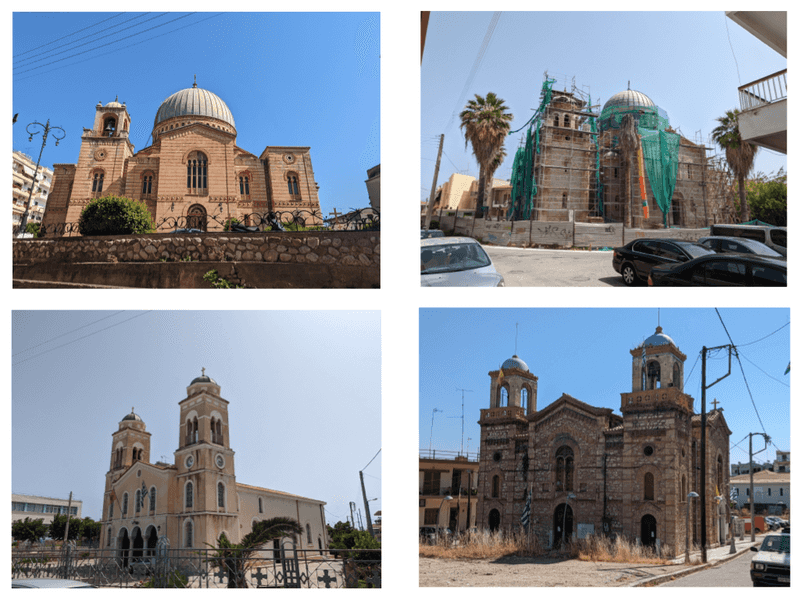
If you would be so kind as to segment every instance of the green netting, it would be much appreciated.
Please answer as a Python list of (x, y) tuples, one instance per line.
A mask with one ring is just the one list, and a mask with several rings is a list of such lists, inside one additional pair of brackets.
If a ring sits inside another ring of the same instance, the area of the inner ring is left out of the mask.
[[(600, 171), (599, 137), (598, 133), (596, 120), (593, 116), (588, 119), (590, 126), (590, 131), (594, 134), (593, 139), (596, 151), (596, 163), (595, 170), (596, 190), (598, 207), (598, 211), (600, 215), (604, 214), (603, 186), (599, 175)], [(588, 106), (591, 114), (591, 96), (589, 96)]]
[(638, 127), (643, 128), (657, 130), (665, 130), (669, 125), (668, 117), (662, 115), (657, 107), (625, 107), (616, 106), (604, 108), (600, 116), (600, 129), (604, 131), (611, 128), (616, 129), (620, 129), (622, 118), (627, 114), (634, 114), (637, 119)]
[(640, 127), (638, 131), (641, 136), (641, 141), (646, 173), (657, 205), (662, 210), (664, 226), (666, 227), (666, 219), (670, 209), (672, 197), (675, 188), (678, 168), (679, 135), (661, 130), (648, 129)]

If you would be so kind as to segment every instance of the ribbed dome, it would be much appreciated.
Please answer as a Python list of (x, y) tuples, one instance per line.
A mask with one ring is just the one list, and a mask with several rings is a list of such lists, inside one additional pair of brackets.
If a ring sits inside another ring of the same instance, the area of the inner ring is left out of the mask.
[(231, 112), (225, 102), (212, 92), (199, 88), (194, 83), (194, 87), (184, 89), (173, 94), (162, 103), (157, 112), (154, 123), (154, 127), (168, 119), (180, 116), (199, 116), (215, 118), (226, 122), (235, 128), (235, 123)]
[(134, 411), (133, 406), (131, 411), (132, 412), (124, 417), (123, 417), (122, 421), (136, 421), (143, 422), (143, 421), (139, 416), (134, 413)]
[(644, 342), (642, 346), (656, 346), (668, 344), (675, 346), (674, 342), (670, 337), (663, 333), (663, 330), (659, 325), (656, 329), (656, 333), (647, 338)]
[(512, 358), (508, 359), (503, 363), (501, 368), (504, 369), (516, 368), (529, 373), (528, 365), (521, 359), (517, 355), (513, 355)]
[(603, 107), (603, 112), (610, 108), (618, 109), (637, 108), (641, 107), (656, 108), (655, 104), (649, 97), (642, 93), (637, 91), (629, 89), (614, 95), (607, 101)]
[(216, 381), (209, 377), (204, 374), (203, 375), (195, 378), (191, 381), (190, 386), (199, 383), (211, 383), (215, 385), (218, 385)]

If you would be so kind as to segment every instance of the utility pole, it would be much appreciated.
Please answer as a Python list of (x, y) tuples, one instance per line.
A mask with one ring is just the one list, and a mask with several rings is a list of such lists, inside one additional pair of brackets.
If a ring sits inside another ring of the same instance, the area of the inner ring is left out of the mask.
[(429, 230), (432, 216), (434, 200), (438, 177), (438, 175), (443, 146), (444, 134), (441, 134), (437, 158), (431, 191), (427, 209), (425, 225), (424, 229)]
[[(721, 346), (710, 348), (703, 346), (702, 351), (702, 374), (701, 397), (701, 441), (700, 445), (701, 459), (701, 488), (700, 492), (701, 512), (701, 557), (702, 563), (707, 563), (707, 527), (706, 500), (707, 494), (706, 481), (706, 391), (731, 374), (731, 361), (734, 346), (730, 345)], [(729, 353), (728, 368), (728, 372), (709, 385), (706, 385), (706, 373), (707, 353), (711, 350), (717, 350), (727, 348)]]
[(363, 472), (359, 470), (359, 474), (361, 483), (363, 499), (364, 500), (366, 517), (368, 529), (369, 534), (374, 538), (374, 534), (370, 514), (369, 503), (367, 499), (363, 477)]
[(354, 515), (354, 511), (356, 506), (355, 502), (350, 501), (352, 502), (349, 503), (351, 515), (351, 522), (354, 529), (356, 529), (356, 525)]
[(755, 492), (754, 485), (753, 450), (752, 439), (754, 435), (759, 435), (763, 436), (765, 444), (764, 449), (758, 451), (756, 454), (765, 451), (770, 440), (770, 437), (764, 433), (749, 433), (749, 462), (750, 488), (750, 511), (751, 533), (751, 543), (755, 542), (755, 519), (754, 500)]

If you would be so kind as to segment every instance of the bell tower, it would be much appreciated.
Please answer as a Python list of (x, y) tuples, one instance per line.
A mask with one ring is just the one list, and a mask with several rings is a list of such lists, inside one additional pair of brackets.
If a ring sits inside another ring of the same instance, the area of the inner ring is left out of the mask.
[(646, 339), (641, 346), (631, 350), (632, 360), (632, 391), (636, 392), (674, 387), (683, 392), (683, 384), (684, 364), (686, 357), (678, 348), (670, 337), (664, 334), (662, 328), (658, 326), (655, 333)]
[(488, 372), (491, 379), (490, 396), (490, 408), (511, 407), (523, 408), (525, 415), (536, 413), (536, 405), (538, 378), (530, 372), (526, 363), (516, 355), (506, 360), (498, 371)]
[(150, 433), (146, 431), (146, 427), (141, 417), (135, 414), (133, 407), (131, 413), (125, 416), (119, 423), (118, 431), (112, 434), (112, 446), (109, 472), (119, 471), (115, 478), (120, 475), (136, 461), (150, 462)]

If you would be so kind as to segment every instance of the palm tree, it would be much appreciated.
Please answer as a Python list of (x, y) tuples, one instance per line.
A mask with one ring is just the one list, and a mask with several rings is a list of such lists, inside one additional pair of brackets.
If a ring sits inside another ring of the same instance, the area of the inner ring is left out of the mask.
[(726, 111), (725, 115), (716, 119), (721, 124), (712, 131), (712, 138), (725, 152), (726, 161), (731, 171), (738, 182), (738, 189), (740, 205), (741, 219), (744, 223), (749, 220), (749, 208), (747, 204), (745, 185), (745, 180), (752, 170), (754, 165), (754, 160), (758, 147), (748, 142), (742, 140), (738, 126), (738, 116), (740, 112), (737, 108)]
[(465, 141), (465, 149), (468, 143), (472, 145), (473, 153), (478, 163), (480, 172), (479, 177), (478, 197), (476, 207), (476, 215), (481, 216), (485, 204), (486, 184), (490, 171), (493, 175), (492, 164), (497, 158), (504, 145), (513, 115), (508, 112), (503, 100), (498, 98), (493, 92), (489, 92), (484, 98), (476, 94), (474, 99), (469, 101), (464, 110), (460, 113), (461, 127), (464, 131)]
[(216, 549), (216, 555), (210, 559), (227, 574), (229, 588), (239, 588), (248, 587), (247, 580), (248, 571), (255, 565), (254, 555), (268, 543), (276, 539), (294, 534), (301, 534), (303, 530), (299, 522), (293, 519), (284, 517), (276, 517), (255, 523), (251, 532), (246, 535), (238, 545), (230, 542), (224, 533), (219, 536)]

